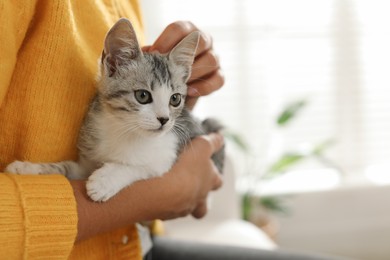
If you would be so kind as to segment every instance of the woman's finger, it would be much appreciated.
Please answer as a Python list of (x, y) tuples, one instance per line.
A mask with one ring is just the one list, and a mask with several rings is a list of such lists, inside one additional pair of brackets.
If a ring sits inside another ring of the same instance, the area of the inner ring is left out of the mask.
[(198, 219), (204, 217), (206, 215), (207, 211), (207, 204), (206, 200), (202, 200), (204, 201), (200, 202), (192, 213), (192, 216)]
[(199, 151), (202, 151), (201, 155), (208, 157), (220, 150), (223, 147), (224, 143), (224, 139), (221, 133), (211, 133), (210, 134), (199, 136), (193, 139), (192, 144), (192, 149)]
[[(220, 188), (223, 184), (223, 179), (222, 181), (221, 175), (222, 174), (219, 173), (215, 174), (215, 175), (213, 183), (212, 190), (216, 190)], [(218, 171), (216, 168), (215, 170), (218, 172)]]
[(191, 22), (185, 21), (179, 21), (169, 24), (164, 30), (153, 44), (149, 50), (152, 51), (157, 51), (161, 53), (167, 53), (178, 43), (186, 36), (193, 31), (196, 31), (197, 29)]
[(140, 49), (144, 52), (149, 52), (149, 51), (151, 47), (151, 45), (147, 45), (145, 46), (144, 46)]
[(211, 74), (219, 69), (219, 62), (218, 57), (211, 51), (206, 52), (197, 58), (196, 59), (193, 64), (192, 67), (191, 75), (189, 79), (189, 82), (193, 81), (197, 79), (201, 79), (201, 78)]
[[(189, 34), (194, 31), (198, 31), (198, 29), (195, 25), (190, 22), (186, 21), (179, 21), (168, 25), (165, 29), (149, 49), (149, 51), (157, 51), (161, 53), (167, 53), (172, 50), (174, 46), (175, 46), (185, 37)], [(195, 57), (212, 48), (212, 39), (210, 35), (200, 32), (200, 37)]]
[(199, 97), (187, 96), (185, 103), (185, 104), (188, 110), (189, 108), (190, 112), (194, 107), (196, 104)]
[(205, 78), (198, 79), (188, 83), (189, 88), (188, 91), (188, 96), (196, 97), (203, 96), (207, 95), (219, 89), (224, 85), (225, 79), (221, 71), (222, 70), (218, 70), (213, 73)]

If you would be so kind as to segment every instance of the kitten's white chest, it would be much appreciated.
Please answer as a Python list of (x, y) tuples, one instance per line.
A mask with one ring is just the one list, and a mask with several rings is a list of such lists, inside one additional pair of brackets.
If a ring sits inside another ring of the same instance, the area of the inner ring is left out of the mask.
[(172, 133), (168, 133), (162, 136), (144, 137), (130, 138), (122, 140), (118, 140), (118, 142), (109, 142), (104, 145), (106, 147), (102, 150), (107, 152), (104, 157), (106, 157), (104, 161), (108, 161), (115, 162), (127, 165), (135, 166), (144, 168), (146, 173), (159, 176), (168, 171), (176, 159), (177, 155), (177, 149), (178, 141), (176, 136)]

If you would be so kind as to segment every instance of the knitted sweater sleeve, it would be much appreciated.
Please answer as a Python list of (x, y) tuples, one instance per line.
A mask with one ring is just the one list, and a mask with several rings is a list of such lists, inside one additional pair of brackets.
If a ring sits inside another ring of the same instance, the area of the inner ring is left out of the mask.
[(55, 175), (41, 175), (37, 176), (29, 175), (20, 175), (0, 174), (0, 247), (2, 252), (2, 256), (7, 256), (7, 259), (34, 259), (39, 256), (49, 259), (67, 259), (73, 247), (77, 231), (77, 216), (75, 200), (72, 189), (68, 181), (63, 176)]

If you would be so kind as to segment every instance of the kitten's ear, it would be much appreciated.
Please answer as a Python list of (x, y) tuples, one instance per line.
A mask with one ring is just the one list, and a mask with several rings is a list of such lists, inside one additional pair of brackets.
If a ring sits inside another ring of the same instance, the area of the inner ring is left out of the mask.
[(137, 40), (136, 34), (130, 21), (124, 18), (120, 18), (109, 31), (106, 36), (104, 44), (104, 49), (102, 55), (102, 63), (106, 72), (110, 78), (117, 72), (119, 67), (128, 64), (132, 60), (136, 59), (142, 55), (142, 53)]
[(168, 59), (173, 61), (176, 65), (184, 67), (186, 75), (185, 80), (186, 81), (187, 81), (190, 75), (191, 67), (194, 61), (195, 56), (198, 45), (200, 34), (198, 31), (194, 31), (188, 35), (181, 41), (175, 46), (169, 54)]

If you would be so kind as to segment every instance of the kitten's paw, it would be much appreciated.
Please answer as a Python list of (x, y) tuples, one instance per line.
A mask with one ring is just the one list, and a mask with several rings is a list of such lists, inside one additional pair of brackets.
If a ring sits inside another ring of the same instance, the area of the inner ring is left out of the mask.
[(35, 175), (44, 173), (44, 169), (41, 166), (41, 165), (29, 162), (15, 161), (14, 162), (10, 164), (5, 168), (5, 172), (19, 174), (35, 174)]
[(103, 171), (102, 169), (98, 169), (89, 177), (86, 186), (88, 196), (94, 201), (98, 202), (102, 202), (106, 201), (116, 194), (119, 190), (120, 189), (117, 189), (115, 184), (112, 179), (112, 175), (108, 173)]

